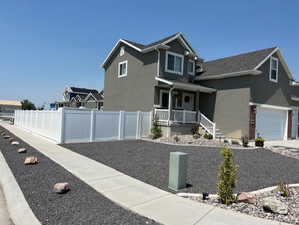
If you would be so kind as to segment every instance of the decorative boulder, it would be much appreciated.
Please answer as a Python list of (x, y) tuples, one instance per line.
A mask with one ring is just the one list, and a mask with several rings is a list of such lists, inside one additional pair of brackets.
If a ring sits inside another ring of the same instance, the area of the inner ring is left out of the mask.
[(18, 153), (26, 153), (27, 152), (26, 148), (20, 148), (19, 150), (18, 148)]
[(32, 156), (28, 156), (30, 157), (26, 157), (24, 163), (26, 165), (31, 165), (39, 163), (38, 159), (36, 158), (38, 157)]
[(279, 214), (286, 215), (288, 214), (288, 208), (286, 204), (280, 201), (273, 197), (268, 197), (263, 199), (263, 209), (266, 211), (268, 211)]
[(11, 137), (8, 135), (4, 135), (3, 138), (5, 139), (9, 139)]
[(69, 183), (56, 183), (54, 186), (53, 190), (54, 192), (59, 194), (63, 194), (69, 191), (70, 190)]
[(239, 202), (243, 202), (251, 204), (256, 204), (257, 200), (256, 195), (250, 193), (244, 192), (243, 192), (237, 195), (237, 201)]
[(11, 145), (19, 145), (19, 142), (17, 141), (13, 141), (12, 140)]

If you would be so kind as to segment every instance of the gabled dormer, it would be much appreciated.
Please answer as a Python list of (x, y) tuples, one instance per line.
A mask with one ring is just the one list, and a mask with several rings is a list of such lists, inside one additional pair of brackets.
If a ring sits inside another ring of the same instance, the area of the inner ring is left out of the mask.
[[(135, 63), (140, 60), (145, 66), (148, 60), (157, 64), (154, 76), (174, 80), (181, 80), (194, 82), (193, 80), (197, 73), (202, 71), (202, 62), (204, 62), (181, 33), (177, 33), (147, 45), (146, 45), (123, 39), (119, 40), (110, 52), (101, 66), (107, 71), (112, 64), (117, 67), (113, 69), (117, 75), (117, 78), (121, 78), (122, 80), (127, 79), (131, 72), (129, 68), (136, 68)], [(126, 54), (130, 55), (127, 58)], [(118, 63), (112, 63), (116, 61)], [(150, 58), (150, 60), (146, 59)]]

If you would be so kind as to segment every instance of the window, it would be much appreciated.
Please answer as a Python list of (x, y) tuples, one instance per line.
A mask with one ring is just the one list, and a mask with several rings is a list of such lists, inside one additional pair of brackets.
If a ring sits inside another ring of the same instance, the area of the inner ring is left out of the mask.
[(125, 52), (124, 47), (124, 46), (120, 48), (120, 56), (123, 56)]
[(118, 77), (122, 77), (127, 76), (127, 61), (122, 61), (124, 62), (120, 62), (118, 65)]
[(278, 80), (278, 59), (273, 57), (271, 57), (270, 60), (270, 81), (277, 82)]
[(192, 60), (188, 60), (187, 69), (188, 74), (191, 75), (195, 75), (195, 62)]
[(183, 73), (183, 59), (184, 59), (183, 55), (178, 54), (174, 53), (166, 52), (166, 66), (165, 71), (167, 72), (174, 73), (182, 75)]

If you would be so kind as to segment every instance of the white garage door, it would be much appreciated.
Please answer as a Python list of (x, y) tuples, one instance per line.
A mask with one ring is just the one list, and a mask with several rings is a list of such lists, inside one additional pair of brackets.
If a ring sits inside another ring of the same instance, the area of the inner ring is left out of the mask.
[(267, 140), (282, 140), (284, 139), (285, 129), (287, 117), (287, 111), (261, 107), (257, 107), (256, 120), (256, 132), (257, 136), (258, 134), (262, 137)]

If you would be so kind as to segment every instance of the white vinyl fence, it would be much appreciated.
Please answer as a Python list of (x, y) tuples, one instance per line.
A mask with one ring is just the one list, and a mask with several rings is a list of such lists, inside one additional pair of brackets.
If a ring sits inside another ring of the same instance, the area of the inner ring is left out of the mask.
[(18, 110), (15, 111), (15, 125), (19, 127), (48, 138), (58, 143), (64, 143), (87, 142), (111, 140), (136, 139), (143, 137), (149, 136), (151, 124), (151, 112), (127, 112), (121, 111), (117, 112), (113, 111), (78, 110), (70, 109), (60, 109), (57, 111), (40, 111)]

